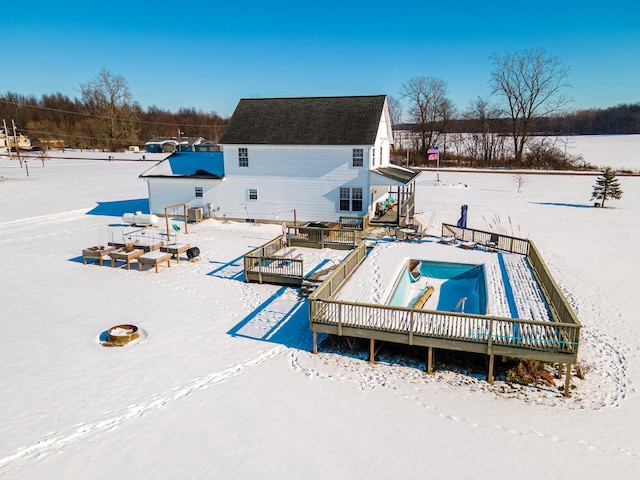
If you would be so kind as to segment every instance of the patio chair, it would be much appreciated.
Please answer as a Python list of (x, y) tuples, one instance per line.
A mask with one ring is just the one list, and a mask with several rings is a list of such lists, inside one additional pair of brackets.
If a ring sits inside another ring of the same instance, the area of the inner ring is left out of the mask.
[(401, 229), (396, 229), (395, 232), (395, 238), (398, 240), (405, 241), (407, 238), (406, 233), (400, 230)]
[(499, 235), (497, 234), (491, 234), (489, 240), (485, 245), (485, 251), (496, 251), (498, 245)]

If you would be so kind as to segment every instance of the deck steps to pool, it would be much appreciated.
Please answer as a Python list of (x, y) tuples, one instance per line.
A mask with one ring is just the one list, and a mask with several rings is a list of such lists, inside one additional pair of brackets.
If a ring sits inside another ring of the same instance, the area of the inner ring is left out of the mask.
[(314, 280), (304, 279), (300, 287), (299, 296), (304, 297), (308, 297), (322, 282), (322, 280)]
[(307, 297), (340, 265), (338, 264), (332, 265), (324, 269), (317, 271), (305, 278), (302, 282), (299, 293), (299, 296)]

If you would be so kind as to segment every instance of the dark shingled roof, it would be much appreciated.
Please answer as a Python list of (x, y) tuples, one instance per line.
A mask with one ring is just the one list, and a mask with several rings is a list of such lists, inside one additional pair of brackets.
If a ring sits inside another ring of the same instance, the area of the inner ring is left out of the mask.
[(379, 167), (373, 171), (373, 172), (390, 179), (407, 184), (414, 178), (418, 175), (418, 173), (405, 169), (399, 168), (392, 165), (386, 167)]
[(386, 95), (372, 96), (321, 97), (241, 99), (230, 120), (219, 142), (221, 144), (312, 145), (374, 145)]

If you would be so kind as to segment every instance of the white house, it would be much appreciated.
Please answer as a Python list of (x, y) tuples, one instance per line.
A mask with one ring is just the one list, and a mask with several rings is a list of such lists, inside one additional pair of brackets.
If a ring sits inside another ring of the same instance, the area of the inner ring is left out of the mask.
[(221, 152), (177, 153), (141, 175), (148, 183), (151, 213), (163, 214), (165, 206), (184, 203), (190, 206), (201, 206), (213, 216), (237, 219), (274, 220), (294, 220), (294, 212), (298, 221), (336, 221), (342, 216), (374, 215), (376, 202), (392, 196), (406, 202), (413, 190), (414, 172), (390, 164), (391, 125), (386, 95), (370, 96), (241, 99), (220, 140)]

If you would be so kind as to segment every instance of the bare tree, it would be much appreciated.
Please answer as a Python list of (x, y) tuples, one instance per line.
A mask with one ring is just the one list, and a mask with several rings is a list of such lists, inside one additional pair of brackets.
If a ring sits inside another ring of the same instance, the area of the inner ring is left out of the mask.
[(132, 94), (129, 90), (126, 79), (121, 75), (114, 74), (103, 68), (96, 78), (85, 84), (79, 84), (83, 101), (88, 111), (92, 115), (96, 130), (101, 137), (99, 140), (106, 140), (108, 149), (112, 152), (116, 146), (131, 141), (135, 134), (136, 126), (136, 111)]
[(525, 146), (537, 120), (543, 117), (562, 110), (571, 100), (562, 94), (567, 85), (566, 81), (570, 71), (556, 57), (548, 55), (544, 49), (540, 48), (535, 50), (525, 50), (500, 56), (495, 53), (492, 57), (494, 68), (491, 75), (491, 84), (493, 93), (504, 97), (506, 104), (506, 111), (511, 121), (511, 133), (513, 140), (515, 161), (518, 165), (522, 160)]
[(469, 152), (472, 157), (480, 159), (482, 166), (492, 165), (502, 155), (504, 146), (504, 135), (505, 131), (503, 122), (501, 118), (501, 111), (498, 106), (492, 103), (487, 99), (478, 96), (476, 99), (471, 101), (464, 115), (465, 118), (470, 120), (468, 140), (469, 144)]
[(521, 173), (517, 173), (513, 175), (514, 182), (516, 183), (517, 187), (517, 193), (521, 193), (522, 189), (522, 188), (527, 182), (527, 178), (525, 174)]
[(446, 83), (440, 79), (429, 77), (413, 77), (402, 85), (401, 93), (402, 97), (407, 99), (409, 114), (420, 136), (420, 151), (425, 157), (428, 148), (436, 145), (443, 128), (443, 123), (450, 118), (453, 110), (452, 103), (447, 97), (447, 90)]
[(46, 149), (43, 149), (39, 151), (38, 155), (42, 163), (42, 167), (46, 166), (45, 165), (45, 160), (48, 160), (49, 157), (47, 152)]
[(399, 146), (399, 144), (396, 138), (396, 130), (392, 128), (402, 123), (402, 119), (403, 113), (402, 106), (398, 99), (389, 95), (387, 98), (390, 115), (391, 125), (394, 137), (394, 144)]

